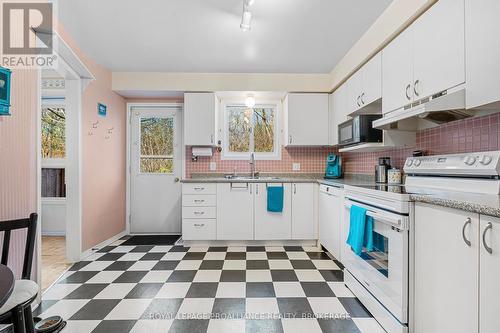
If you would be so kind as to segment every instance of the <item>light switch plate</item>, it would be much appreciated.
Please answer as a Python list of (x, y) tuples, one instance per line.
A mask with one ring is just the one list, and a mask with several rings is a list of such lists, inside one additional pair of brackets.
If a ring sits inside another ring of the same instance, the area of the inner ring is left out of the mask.
[(292, 170), (295, 171), (300, 171), (300, 163), (293, 163), (292, 166)]
[(216, 162), (210, 162), (210, 166), (209, 167), (210, 171), (216, 171), (217, 167), (217, 166)]

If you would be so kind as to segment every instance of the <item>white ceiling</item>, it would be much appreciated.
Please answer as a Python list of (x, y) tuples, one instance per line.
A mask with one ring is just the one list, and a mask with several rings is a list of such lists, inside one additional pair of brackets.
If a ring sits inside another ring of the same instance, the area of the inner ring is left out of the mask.
[(252, 30), (246, 33), (239, 28), (243, 0), (59, 0), (60, 19), (68, 31), (86, 53), (104, 66), (114, 71), (208, 72), (217, 73), (328, 73), (371, 25), (392, 0), (256, 0), (252, 9), (253, 13)]

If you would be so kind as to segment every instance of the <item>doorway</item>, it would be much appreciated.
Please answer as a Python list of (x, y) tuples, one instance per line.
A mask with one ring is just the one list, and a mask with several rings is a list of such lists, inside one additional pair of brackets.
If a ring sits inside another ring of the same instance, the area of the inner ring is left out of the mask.
[(129, 106), (129, 115), (130, 119), (129, 138), (129, 228), (131, 234), (181, 234), (181, 189), (180, 178), (182, 174), (182, 105), (174, 104), (175, 105), (151, 106)]

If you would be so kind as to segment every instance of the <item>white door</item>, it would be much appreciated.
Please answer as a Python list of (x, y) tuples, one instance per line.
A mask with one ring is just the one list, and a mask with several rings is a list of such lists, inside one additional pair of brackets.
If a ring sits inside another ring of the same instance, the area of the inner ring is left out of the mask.
[(413, 26), (410, 26), (391, 42), (382, 52), (382, 110), (384, 114), (400, 108), (412, 102), (413, 96)]
[(309, 239), (317, 239), (317, 223), (315, 205), (315, 188), (316, 184), (308, 183), (300, 184), (294, 183), (292, 186), (292, 202), (291, 206), (292, 210), (292, 239), (302, 240)]
[(465, 82), (465, 53), (464, 0), (440, 0), (414, 23), (414, 88), (415, 100), (427, 97)]
[[(291, 239), (291, 184), (271, 184), (257, 183), (255, 186), (255, 207), (254, 211), (255, 223), (255, 240), (287, 240)], [(284, 186), (283, 208), (283, 212), (271, 212), (267, 211), (267, 186)]]
[(181, 174), (181, 140), (182, 136), (181, 125), (180, 107), (175, 107), (165, 108), (134, 108), (131, 113), (130, 178), (130, 233), (164, 233), (181, 234), (181, 185), (179, 181)]
[(480, 220), (481, 239), (480, 252), (480, 308), (480, 319), (479, 321), (480, 333), (495, 333), (499, 331), (500, 325), (500, 317), (498, 314), (498, 301), (500, 297), (500, 286), (499, 282), (500, 272), (500, 219), (488, 216), (481, 215)]
[(219, 183), (217, 186), (217, 240), (254, 240), (253, 193), (254, 184), (248, 183)]
[(415, 234), (415, 333), (438, 333), (443, 332), (466, 333), (473, 333), (478, 331), (478, 245), (479, 215), (469, 212), (425, 204), (415, 203)]

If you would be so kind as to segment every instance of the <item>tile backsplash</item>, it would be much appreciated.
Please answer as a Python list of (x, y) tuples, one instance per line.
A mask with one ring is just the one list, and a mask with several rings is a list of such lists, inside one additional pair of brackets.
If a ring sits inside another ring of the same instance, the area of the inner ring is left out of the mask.
[[(492, 115), (451, 122), (438, 127), (419, 131), (415, 147), (391, 149), (377, 152), (367, 153), (351, 152), (342, 154), (345, 173), (359, 173), (370, 174), (374, 172), (374, 166), (380, 156), (390, 156), (392, 165), (402, 169), (406, 157), (411, 156), (413, 150), (423, 150), (429, 155), (484, 151), (500, 150), (500, 112)], [(300, 172), (324, 172), (326, 157), (329, 153), (336, 152), (336, 148), (320, 147), (295, 147), (287, 148), (283, 147), (281, 160), (263, 161), (256, 161), (256, 170), (263, 172), (292, 172), (292, 163), (300, 163)], [(235, 170), (240, 173), (246, 173), (250, 171), (249, 161), (221, 160), (220, 152), (215, 152), (213, 157), (199, 157), (197, 163), (188, 159), (191, 155), (191, 147), (187, 147), (186, 175), (189, 179), (192, 173), (210, 173), (210, 162), (215, 162), (217, 166), (216, 173), (230, 173)]]

